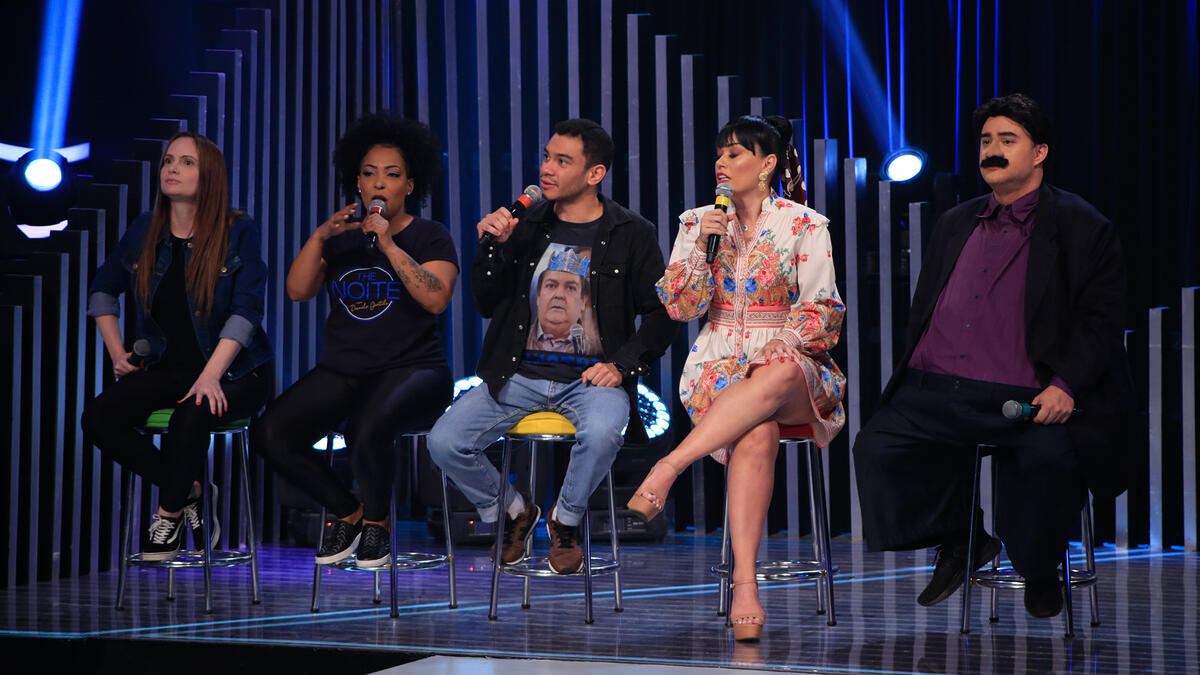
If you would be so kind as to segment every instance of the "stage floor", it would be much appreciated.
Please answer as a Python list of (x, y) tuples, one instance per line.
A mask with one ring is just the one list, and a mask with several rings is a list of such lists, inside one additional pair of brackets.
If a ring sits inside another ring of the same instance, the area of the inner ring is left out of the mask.
[[(622, 547), (623, 613), (614, 613), (612, 576), (595, 580), (595, 623), (584, 623), (583, 579), (576, 577), (534, 579), (531, 608), (521, 609), (521, 580), (502, 577), (498, 621), (487, 620), (491, 565), (485, 547), (458, 547), (458, 609), (447, 608), (447, 576), (444, 568), (399, 574), (400, 617), (389, 619), (387, 576), (383, 580), (383, 605), (372, 604), (372, 575), (328, 570), (323, 575), (322, 612), (311, 614), (312, 550), (273, 545), (261, 549), (262, 604), (250, 604), (248, 567), (214, 570), (214, 614), (204, 615), (201, 572), (178, 572), (178, 600), (165, 602), (166, 572), (132, 568), (124, 612), (113, 609), (117, 574), (112, 572), (0, 590), (0, 636), (11, 646), (100, 644), (115, 640), (127, 648), (269, 646), (288, 659), (327, 650), (368, 650), (345, 655), (338, 675), (382, 670), (380, 664), (403, 664), (432, 655), (575, 661), (575, 673), (599, 670), (595, 663), (852, 673), (1196, 672), (1200, 657), (1198, 580), (1200, 555), (1194, 553), (1097, 550), (1101, 626), (1090, 626), (1086, 589), (1075, 592), (1076, 638), (1064, 639), (1065, 613), (1048, 620), (1035, 620), (1024, 612), (1020, 591), (1000, 591), (998, 623), (988, 622), (988, 591), (975, 589), (970, 636), (959, 634), (961, 594), (931, 609), (914, 603), (928, 576), (931, 552), (869, 554), (861, 544), (834, 539), (836, 627), (817, 614), (815, 588), (812, 582), (779, 582), (762, 586), (761, 595), (768, 617), (762, 644), (736, 645), (716, 609), (716, 582), (708, 569), (719, 556), (720, 537), (673, 535), (663, 544), (629, 544)], [(809, 541), (772, 537), (764, 545), (771, 558), (812, 557)], [(437, 552), (440, 546), (425, 535), (423, 523), (401, 523), (402, 548)], [(463, 669), (416, 671), (419, 661), (390, 672), (470, 672)], [(238, 673), (236, 659), (212, 670)], [(548, 545), (543, 528), (536, 543), (540, 555)], [(596, 543), (592, 554), (602, 554), (607, 547)]]

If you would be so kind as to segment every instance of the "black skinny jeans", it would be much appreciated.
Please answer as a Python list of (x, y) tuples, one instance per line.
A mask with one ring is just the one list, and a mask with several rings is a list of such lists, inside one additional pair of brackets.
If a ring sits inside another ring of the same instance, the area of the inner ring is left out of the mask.
[[(177, 512), (185, 505), (193, 483), (202, 479), (211, 430), (223, 423), (251, 415), (261, 408), (267, 397), (272, 377), (270, 367), (262, 367), (236, 380), (222, 380), (221, 385), (228, 404), (227, 413), (219, 416), (211, 414), (207, 399), (199, 406), (192, 399), (178, 403), (195, 381), (201, 371), (151, 367), (130, 373), (105, 388), (102, 393), (86, 405), (80, 422), (86, 437), (109, 458), (159, 486), (159, 505), (167, 512)], [(136, 430), (155, 409), (175, 407), (167, 432), (161, 439), (160, 448), (156, 448), (151, 439)]]
[(431, 426), (450, 403), (453, 382), (447, 366), (398, 368), (363, 376), (348, 376), (318, 365), (273, 401), (251, 427), (251, 448), (266, 459), (272, 468), (339, 518), (352, 514), (360, 503), (329, 466), (326, 458), (312, 449), (313, 444), (348, 418), (345, 434), (354, 474), (360, 488), (366, 521), (383, 521), (388, 517), (395, 463), (394, 442), (401, 434)]

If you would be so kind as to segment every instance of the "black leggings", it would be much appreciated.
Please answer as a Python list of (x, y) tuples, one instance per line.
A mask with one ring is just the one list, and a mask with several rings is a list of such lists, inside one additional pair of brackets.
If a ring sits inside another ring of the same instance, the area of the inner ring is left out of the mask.
[(358, 509), (358, 501), (330, 468), (327, 459), (313, 450), (313, 444), (348, 418), (345, 434), (354, 472), (363, 498), (365, 519), (378, 522), (387, 519), (394, 476), (394, 440), (404, 433), (431, 426), (449, 404), (453, 382), (447, 366), (398, 368), (363, 376), (344, 375), (318, 365), (272, 402), (251, 428), (251, 448), (262, 455), (277, 472), (340, 518), (351, 514)]
[[(159, 486), (159, 504), (165, 511), (174, 512), (183, 508), (193, 483), (203, 478), (203, 465), (210, 442), (209, 431), (223, 423), (249, 416), (258, 410), (267, 398), (271, 377), (270, 367), (261, 368), (236, 380), (222, 380), (221, 385), (228, 404), (228, 411), (221, 416), (212, 415), (207, 401), (197, 406), (192, 398), (182, 403), (175, 403), (189, 391), (200, 371), (151, 368), (130, 373), (106, 387), (101, 394), (86, 405), (80, 422), (88, 439), (108, 457)], [(151, 439), (136, 430), (155, 409), (175, 407), (167, 432), (161, 439), (160, 448), (156, 448)]]

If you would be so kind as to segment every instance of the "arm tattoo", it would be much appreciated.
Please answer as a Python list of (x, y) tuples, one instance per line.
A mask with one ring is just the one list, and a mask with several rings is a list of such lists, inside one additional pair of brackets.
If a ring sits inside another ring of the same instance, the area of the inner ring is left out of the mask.
[(406, 259), (413, 267), (413, 271), (409, 272), (404, 269), (405, 265), (393, 265), (400, 279), (405, 285), (431, 292), (440, 292), (444, 289), (444, 285), (438, 277), (418, 264), (408, 254), (404, 253)]

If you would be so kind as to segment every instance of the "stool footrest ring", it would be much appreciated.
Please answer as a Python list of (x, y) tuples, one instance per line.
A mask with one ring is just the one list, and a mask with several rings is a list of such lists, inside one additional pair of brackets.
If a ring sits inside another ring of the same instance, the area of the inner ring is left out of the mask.
[[(197, 551), (181, 550), (175, 558), (168, 560), (144, 560), (141, 553), (132, 554), (128, 558), (128, 564), (132, 566), (152, 568), (203, 568), (203, 553)], [(237, 550), (214, 550), (211, 555), (211, 567), (229, 567), (251, 563), (251, 552)]]
[[(578, 572), (567, 574), (554, 573), (550, 568), (548, 558), (530, 556), (516, 563), (502, 566), (501, 572), (510, 576), (525, 577), (583, 577), (586, 567), (582, 566)], [(591, 568), (592, 576), (611, 574), (619, 571), (621, 565), (611, 559), (602, 557), (591, 556)]]

